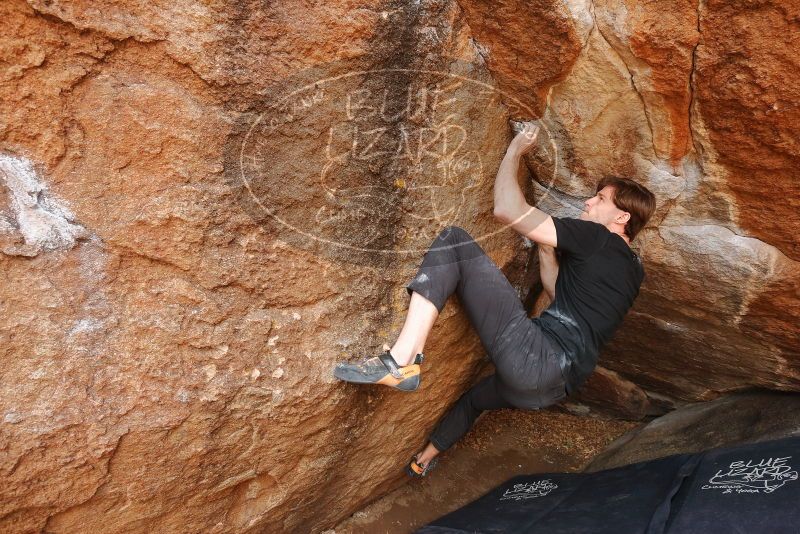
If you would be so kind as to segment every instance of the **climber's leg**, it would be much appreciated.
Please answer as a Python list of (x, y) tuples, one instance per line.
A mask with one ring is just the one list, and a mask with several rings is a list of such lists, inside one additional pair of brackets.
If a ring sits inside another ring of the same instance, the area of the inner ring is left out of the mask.
[(424, 466), (441, 452), (449, 448), (464, 435), (470, 429), (477, 418), (483, 411), (515, 407), (500, 395), (496, 375), (491, 375), (483, 379), (465, 393), (461, 397), (454, 406), (440, 421), (430, 436), (428, 445), (417, 456), (417, 463)]
[[(408, 391), (416, 390), (420, 381), (418, 365), (409, 365), (417, 354), (422, 352), (425, 340), (436, 318), (452, 293), (456, 292), (468, 318), (477, 332), (484, 348), (493, 362), (495, 354), (503, 354), (502, 348), (514, 344), (514, 339), (504, 333), (511, 327), (530, 322), (517, 292), (485, 252), (463, 228), (448, 225), (436, 238), (426, 253), (416, 275), (405, 287), (414, 301), (408, 318), (409, 327), (398, 343), (398, 354), (387, 352), (357, 364), (349, 363), (337, 364), (333, 375), (347, 382), (384, 384)], [(506, 367), (496, 363), (499, 379), (514, 378), (506, 375)]]
[(398, 338), (390, 349), (392, 355), (400, 366), (404, 366), (410, 364), (416, 355), (423, 352), (424, 346), (428, 335), (439, 313), (435, 305), (420, 294), (415, 292), (411, 296), (404, 324)]
[[(492, 260), (465, 230), (456, 226), (447, 226), (436, 238), (426, 253), (416, 275), (405, 287), (410, 295), (417, 293), (433, 304), (438, 312), (442, 310), (448, 297), (455, 291), (468, 317), (478, 334), (484, 348), (490, 357), (501, 342), (504, 330), (512, 322), (528, 318), (517, 292)], [(414, 348), (421, 352), (421, 344)]]
[(537, 409), (557, 402), (566, 395), (561, 368), (565, 363), (558, 347), (544, 333), (538, 324), (530, 319), (517, 292), (494, 262), (463, 228), (451, 226), (440, 233), (426, 254), (415, 278), (406, 286), (408, 291), (423, 294), (440, 312), (448, 296), (455, 291), (466, 314), (477, 333), (488, 356), (496, 368), (498, 386), (504, 397), (518, 408)]

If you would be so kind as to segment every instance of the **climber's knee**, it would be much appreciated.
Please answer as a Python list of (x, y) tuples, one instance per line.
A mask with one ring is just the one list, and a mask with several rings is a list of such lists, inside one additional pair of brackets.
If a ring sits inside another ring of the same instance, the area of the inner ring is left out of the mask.
[(459, 242), (472, 241), (473, 239), (471, 235), (463, 228), (459, 226), (452, 225), (448, 225), (439, 234), (440, 238), (452, 241)]

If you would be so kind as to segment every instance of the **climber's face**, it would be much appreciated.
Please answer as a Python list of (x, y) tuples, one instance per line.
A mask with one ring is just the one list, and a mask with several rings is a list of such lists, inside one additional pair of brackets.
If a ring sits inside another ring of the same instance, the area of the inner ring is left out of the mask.
[(614, 223), (625, 224), (629, 218), (629, 214), (616, 206), (613, 201), (614, 188), (611, 186), (606, 186), (593, 197), (586, 200), (584, 204), (584, 210), (580, 215), (580, 219), (596, 222), (608, 227)]

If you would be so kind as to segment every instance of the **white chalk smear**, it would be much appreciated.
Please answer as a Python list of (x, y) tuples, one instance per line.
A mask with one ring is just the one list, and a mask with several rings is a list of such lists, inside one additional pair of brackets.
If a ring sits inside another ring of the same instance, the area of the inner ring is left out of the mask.
[[(0, 154), (0, 182), (7, 189), (8, 203), (11, 211), (6, 218), (0, 210), (0, 245), (3, 253), (10, 255), (35, 256), (44, 251), (73, 248), (76, 240), (88, 236), (87, 230), (74, 222), (75, 218), (64, 203), (49, 193), (45, 184), (38, 178), (31, 162), (25, 158), (12, 156), (7, 154)], [(12, 240), (2, 239), (3, 234), (11, 234)], [(23, 244), (18, 243), (21, 235)]]

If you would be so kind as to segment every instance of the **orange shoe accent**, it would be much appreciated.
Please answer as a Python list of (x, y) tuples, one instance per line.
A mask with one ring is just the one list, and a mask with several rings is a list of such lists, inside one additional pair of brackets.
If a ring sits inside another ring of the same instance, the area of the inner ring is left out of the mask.
[(417, 463), (416, 460), (412, 460), (410, 465), (412, 470), (417, 474), (420, 475), (424, 472), (424, 468)]
[(390, 386), (394, 387), (404, 380), (408, 379), (420, 374), (420, 366), (416, 364), (411, 365), (399, 368), (403, 378), (397, 378), (389, 374), (388, 374), (375, 383)]
[(417, 462), (417, 456), (413, 456), (410, 462), (406, 467), (406, 472), (409, 476), (414, 477), (423, 477), (427, 475), (429, 471), (435, 467), (437, 463), (437, 458), (431, 459), (424, 467)]

